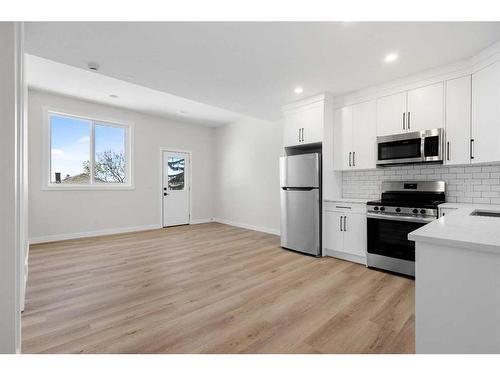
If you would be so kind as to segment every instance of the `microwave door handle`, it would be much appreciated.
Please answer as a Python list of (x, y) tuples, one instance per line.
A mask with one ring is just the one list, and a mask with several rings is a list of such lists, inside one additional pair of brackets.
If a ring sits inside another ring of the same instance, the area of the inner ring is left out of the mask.
[(422, 137), (421, 140), (421, 160), (424, 161), (425, 161), (426, 157), (425, 152), (425, 143), (426, 137)]

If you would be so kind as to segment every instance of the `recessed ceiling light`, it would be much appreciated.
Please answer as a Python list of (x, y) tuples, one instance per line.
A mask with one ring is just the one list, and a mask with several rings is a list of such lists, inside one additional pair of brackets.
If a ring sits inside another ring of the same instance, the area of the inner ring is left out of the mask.
[(118, 95), (112, 94), (110, 94), (109, 97), (114, 99), (118, 98)]
[(397, 60), (398, 58), (399, 57), (397, 53), (393, 52), (388, 54), (384, 57), (384, 62), (389, 63), (391, 63)]
[(98, 66), (100, 65), (94, 62), (88, 62), (88, 67), (89, 69), (94, 71), (98, 71), (100, 66)]
[(294, 89), (295, 94), (302, 94), (303, 92), (303, 88), (299, 86)]

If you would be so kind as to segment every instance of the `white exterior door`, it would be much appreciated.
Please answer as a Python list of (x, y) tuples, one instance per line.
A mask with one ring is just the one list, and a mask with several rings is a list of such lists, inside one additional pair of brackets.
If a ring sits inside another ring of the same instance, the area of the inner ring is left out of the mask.
[(162, 190), (163, 198), (163, 227), (186, 224), (189, 224), (190, 218), (190, 153), (163, 151), (163, 174), (162, 178), (163, 184)]

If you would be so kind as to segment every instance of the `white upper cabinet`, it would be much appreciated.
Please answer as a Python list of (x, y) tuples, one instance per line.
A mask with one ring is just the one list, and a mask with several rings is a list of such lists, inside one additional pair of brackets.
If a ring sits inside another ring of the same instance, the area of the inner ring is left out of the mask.
[(345, 107), (336, 111), (334, 127), (334, 170), (369, 169), (376, 167), (376, 100)]
[(331, 111), (331, 104), (326, 95), (322, 95), (317, 97), (307, 99), (301, 102), (286, 106), (283, 110), (284, 147), (303, 145), (323, 142), (323, 134), (325, 121), (331, 121), (332, 115), (327, 111)]
[(376, 144), (377, 128), (376, 124), (377, 104), (375, 100), (353, 105), (352, 108), (352, 166), (356, 169), (370, 169), (376, 167)]
[(353, 107), (344, 107), (342, 111), (341, 133), (341, 154), (340, 158), (342, 161), (342, 170), (350, 169), (352, 166), (352, 158), (353, 142), (352, 133)]
[(466, 76), (450, 80), (446, 82), (446, 103), (445, 130), (446, 136), (445, 159), (445, 164), (450, 165), (470, 163), (470, 149), (471, 127), (471, 75)]
[(500, 161), (500, 62), (497, 62), (477, 72), (472, 75), (472, 163), (478, 163)]
[(407, 106), (406, 130), (411, 132), (412, 131), (424, 130), (429, 129), (442, 128), (444, 123), (444, 91), (443, 82), (423, 87), (408, 91)]
[(406, 119), (407, 97), (406, 91), (401, 93), (395, 94), (377, 99), (376, 110), (376, 117), (377, 135), (381, 136), (402, 133), (406, 131)]
[(377, 99), (377, 135), (379, 136), (403, 133), (407, 132), (438, 128), (442, 128), (444, 123), (444, 89), (443, 82), (418, 88)]
[(334, 116), (333, 141), (333, 153), (334, 157), (333, 164), (334, 170), (345, 170), (350, 169), (350, 165), (352, 165), (352, 107), (348, 106), (336, 110)]

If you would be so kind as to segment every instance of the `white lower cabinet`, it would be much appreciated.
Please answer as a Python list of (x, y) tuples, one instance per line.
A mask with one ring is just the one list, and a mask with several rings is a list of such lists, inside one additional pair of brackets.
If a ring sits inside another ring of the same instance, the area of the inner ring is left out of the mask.
[(362, 204), (330, 203), (324, 205), (323, 217), (324, 249), (324, 255), (331, 256), (363, 264), (366, 264), (367, 232), (366, 205)]

